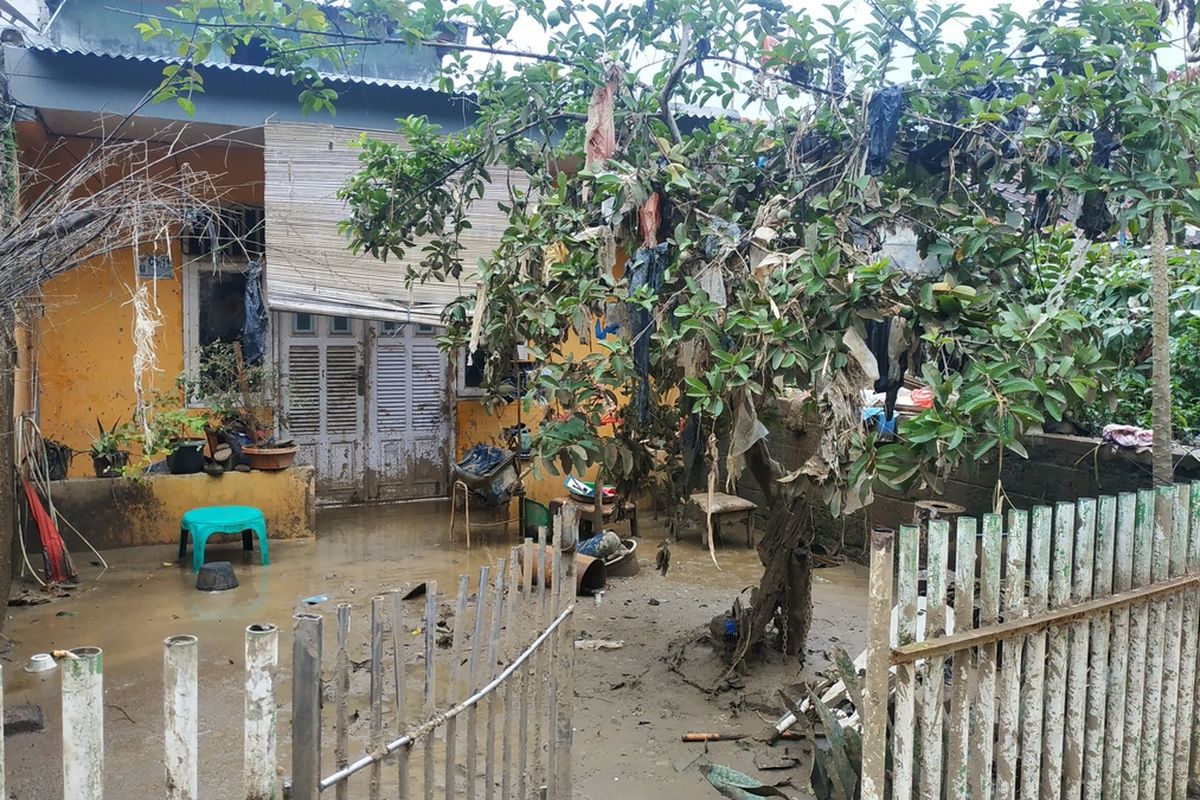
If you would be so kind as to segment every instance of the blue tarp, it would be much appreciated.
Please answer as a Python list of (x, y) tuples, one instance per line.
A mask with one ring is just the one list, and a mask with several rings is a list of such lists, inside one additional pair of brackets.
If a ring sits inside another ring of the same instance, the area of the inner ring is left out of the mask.
[(245, 320), (242, 333), (242, 344), (244, 359), (251, 364), (261, 364), (265, 355), (268, 313), (263, 300), (262, 281), (262, 264), (257, 261), (250, 261), (245, 272), (246, 284), (244, 301), (245, 305)]

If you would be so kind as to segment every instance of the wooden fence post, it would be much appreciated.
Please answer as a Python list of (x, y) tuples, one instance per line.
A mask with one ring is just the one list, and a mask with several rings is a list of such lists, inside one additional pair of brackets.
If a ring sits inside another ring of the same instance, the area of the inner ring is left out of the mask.
[(872, 531), (871, 546), (867, 631), (867, 655), (863, 717), (862, 766), (861, 793), (862, 800), (885, 800), (888, 703), (888, 676), (890, 660), (890, 623), (892, 598), (894, 533), (891, 529), (877, 528)]
[(320, 709), (323, 620), (320, 615), (301, 613), (294, 616), (292, 710), (292, 800), (318, 800), (320, 777), (321, 721)]

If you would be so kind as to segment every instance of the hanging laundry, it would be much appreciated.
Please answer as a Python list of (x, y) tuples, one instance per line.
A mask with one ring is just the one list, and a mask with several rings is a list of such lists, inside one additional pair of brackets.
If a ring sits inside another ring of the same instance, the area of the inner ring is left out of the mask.
[(612, 157), (616, 149), (614, 117), (614, 97), (615, 85), (611, 80), (595, 88), (590, 103), (586, 123), (586, 166), (589, 168)]
[(880, 321), (868, 321), (866, 326), (867, 334), (867, 344), (877, 363), (879, 376), (874, 383), (874, 391), (885, 393), (885, 421), (893, 418), (897, 395), (903, 383), (904, 376), (908, 366), (907, 323), (902, 317), (890, 317)]
[(868, 135), (866, 169), (868, 174), (874, 176), (882, 175), (885, 170), (890, 152), (896, 139), (903, 102), (903, 94), (899, 86), (889, 86), (874, 94), (868, 104)]

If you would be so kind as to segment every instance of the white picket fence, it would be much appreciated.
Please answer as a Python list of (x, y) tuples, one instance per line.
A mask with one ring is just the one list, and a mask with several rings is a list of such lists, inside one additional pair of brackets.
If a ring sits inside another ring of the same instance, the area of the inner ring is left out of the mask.
[[(365, 741), (353, 742), (349, 712), (352, 666), (348, 655), (352, 608), (347, 603), (336, 608), (336, 646), (332, 665), (324, 660), (324, 616), (311, 612), (293, 617), (290, 782), (281, 786), (278, 766), (277, 695), (279, 630), (272, 624), (250, 625), (245, 633), (244, 796), (248, 800), (315, 800), (328, 789), (340, 800), (350, 797), (351, 779), (364, 772), (366, 791), (355, 789), (353, 797), (395, 796), (517, 800), (564, 800), (572, 794), (573, 616), (575, 605), (573, 557), (562, 558), (558, 522), (553, 543), (525, 541), (523, 555), (482, 567), (472, 593), (470, 576), (460, 577), (450, 647), (438, 647), (440, 596), (435, 582), (427, 583), (423, 614), (409, 615), (397, 591), (373, 597), (369, 623), (369, 721)], [(107, 762), (103, 734), (103, 654), (99, 648), (79, 648), (62, 661), (63, 800), (102, 800)], [(166, 800), (196, 800), (200, 795), (198, 772), (199, 642), (194, 636), (173, 636), (164, 641), (164, 790)], [(335, 763), (332, 773), (322, 776), (322, 733), (327, 726), (333, 728)], [(419, 674), (409, 675), (409, 631), (421, 629)], [(322, 708), (324, 673), (333, 675), (333, 713)], [(421, 746), (422, 775), (409, 775), (410, 755)], [(0, 798), (6, 798), (2, 742), (0, 738)], [(394, 737), (384, 738), (384, 714), (390, 710)], [(394, 765), (395, 783), (383, 777), (388, 763)], [(411, 693), (421, 697), (421, 705), (407, 702)], [(386, 655), (390, 627), (390, 679)], [(0, 711), (4, 704), (0, 672)], [(350, 760), (352, 747), (362, 754)]]
[[(1200, 731), (1196, 716), (1200, 630), (1200, 487), (1199, 483), (1056, 504), (1010, 514), (958, 519), (951, 570), (949, 523), (932, 520), (924, 533), (914, 525), (900, 528), (898, 549), (891, 530), (876, 530), (872, 537), (861, 791), (864, 800), (942, 798), (1049, 800), (1087, 798), (1184, 800), (1189, 781), (1200, 777)], [(891, 617), (897, 607), (894, 637)]]

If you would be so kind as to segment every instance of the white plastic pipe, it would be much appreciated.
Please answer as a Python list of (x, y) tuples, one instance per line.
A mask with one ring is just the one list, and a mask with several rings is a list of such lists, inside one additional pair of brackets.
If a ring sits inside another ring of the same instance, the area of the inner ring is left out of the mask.
[(278, 660), (278, 630), (274, 624), (252, 624), (246, 628), (245, 655), (246, 683), (244, 714), (244, 767), (245, 797), (249, 800), (274, 800), (278, 798), (276, 761), (277, 743), (275, 683)]
[(71, 650), (72, 657), (61, 661), (62, 687), (63, 766), (63, 800), (101, 800), (103, 794), (104, 772), (103, 721), (103, 665), (101, 648), (85, 647)]
[(198, 644), (196, 636), (181, 635), (167, 638), (164, 642), (164, 699), (166, 800), (196, 800), (198, 791)]

